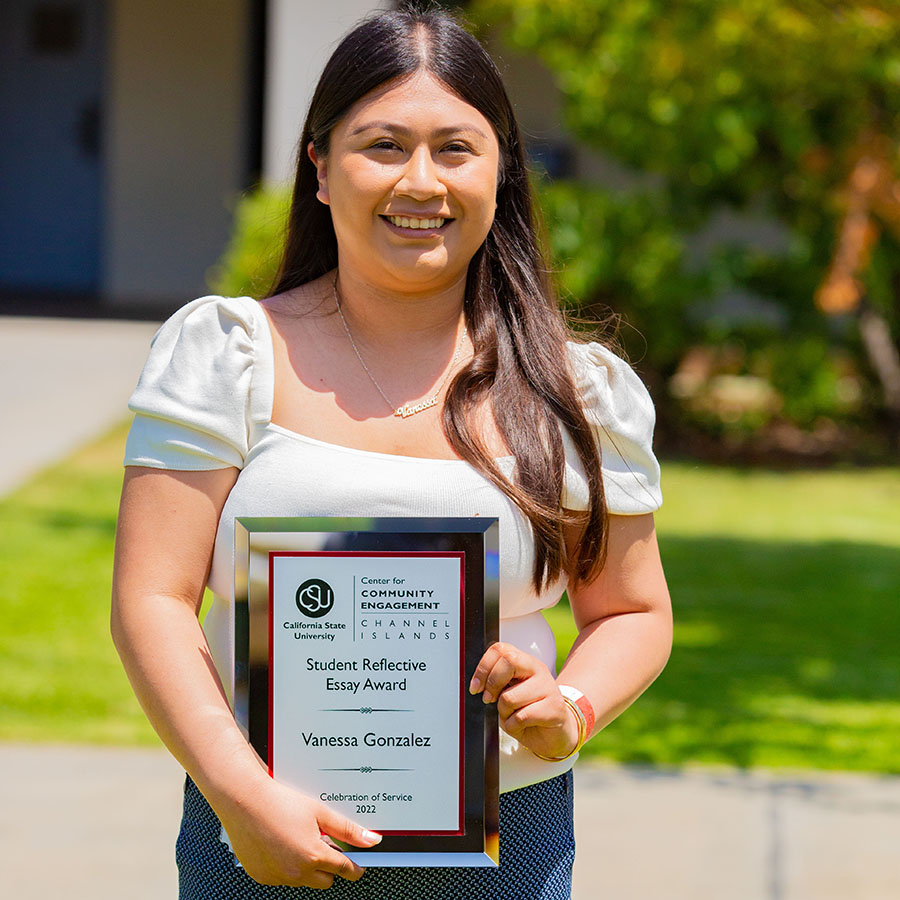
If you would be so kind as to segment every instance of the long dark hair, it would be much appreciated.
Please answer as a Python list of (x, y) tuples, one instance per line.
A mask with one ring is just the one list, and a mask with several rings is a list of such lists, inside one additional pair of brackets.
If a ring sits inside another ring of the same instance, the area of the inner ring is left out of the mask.
[[(537, 592), (567, 569), (577, 583), (591, 580), (601, 569), (606, 551), (606, 511), (598, 447), (589, 429), (568, 365), (567, 330), (546, 273), (535, 234), (531, 193), (517, 122), (497, 68), (477, 40), (441, 10), (408, 8), (368, 18), (343, 39), (326, 65), (311, 102), (299, 148), (297, 170), (284, 253), (271, 295), (294, 289), (337, 267), (338, 249), (329, 208), (316, 200), (317, 176), (305, 150), (311, 141), (320, 157), (328, 155), (330, 132), (355, 102), (380, 86), (424, 69), (485, 116), (495, 130), (501, 150), (496, 212), (491, 231), (469, 264), (464, 301), (465, 313), (475, 357), (452, 380), (443, 409), (443, 429), (452, 448), (513, 500), (532, 525), (536, 551), (533, 582)], [(565, 473), (565, 457), (560, 425), (570, 433), (588, 479), (589, 509), (574, 518), (560, 509)], [(506, 477), (488, 451), (476, 426), (476, 413), (487, 400), (500, 434), (517, 462), (512, 480)], [(574, 521), (584, 528), (573, 560), (567, 561), (564, 528)]]

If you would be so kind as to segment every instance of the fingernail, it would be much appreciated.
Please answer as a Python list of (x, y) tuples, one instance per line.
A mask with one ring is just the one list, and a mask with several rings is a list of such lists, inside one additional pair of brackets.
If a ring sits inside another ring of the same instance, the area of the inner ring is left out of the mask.
[(492, 695), (487, 692), (485, 692), (482, 696), (483, 702), (486, 704), (490, 703), (494, 700), (493, 699)]
[(382, 839), (381, 835), (367, 829), (363, 829), (363, 836), (366, 840), (371, 841), (374, 843), (379, 843)]
[(470, 693), (474, 694), (478, 693), (481, 688), (481, 682), (477, 679), (473, 678), (470, 684), (469, 689)]

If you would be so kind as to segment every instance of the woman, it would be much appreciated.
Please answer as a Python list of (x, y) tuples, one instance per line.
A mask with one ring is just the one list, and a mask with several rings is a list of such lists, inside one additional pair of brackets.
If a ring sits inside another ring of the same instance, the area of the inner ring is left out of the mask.
[[(355, 29), (336, 50), (319, 81), (303, 134), (286, 248), (275, 290), (264, 302), (207, 296), (187, 305), (160, 329), (130, 406), (137, 413), (128, 443), (114, 582), (112, 632), (137, 695), (158, 732), (189, 774), (178, 852), (182, 897), (307, 897), (306, 888), (332, 887), (335, 897), (567, 898), (573, 855), (570, 770), (580, 744), (630, 704), (662, 670), (670, 645), (670, 613), (651, 514), (659, 506), (658, 468), (650, 447), (654, 411), (646, 391), (627, 365), (598, 344), (570, 344), (539, 260), (518, 130), (496, 68), (477, 42), (442, 13), (404, 11), (377, 16)], [(367, 848), (380, 838), (320, 803), (273, 781), (238, 730), (230, 710), (233, 518), (237, 515), (490, 515), (501, 519), (501, 642), (490, 647), (472, 676), (470, 690), (497, 704), (501, 727), (501, 862), (499, 869), (371, 870), (366, 874), (319, 834)], [(558, 679), (553, 675), (555, 647), (540, 610), (557, 602), (566, 585), (580, 634)], [(207, 580), (215, 598), (202, 630), (196, 617)], [(220, 821), (234, 851), (220, 840)]]

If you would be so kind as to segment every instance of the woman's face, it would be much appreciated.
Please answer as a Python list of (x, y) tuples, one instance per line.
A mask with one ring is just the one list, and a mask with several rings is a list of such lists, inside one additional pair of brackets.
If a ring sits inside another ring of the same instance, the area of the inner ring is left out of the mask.
[(463, 282), (468, 264), (490, 230), (495, 211), (500, 146), (488, 119), (427, 73), (417, 73), (409, 79), (379, 88), (357, 102), (332, 130), (327, 157), (318, 159), (312, 146), (307, 150), (318, 171), (320, 200), (330, 205), (339, 251), (340, 266), (383, 290), (404, 293), (441, 290)]

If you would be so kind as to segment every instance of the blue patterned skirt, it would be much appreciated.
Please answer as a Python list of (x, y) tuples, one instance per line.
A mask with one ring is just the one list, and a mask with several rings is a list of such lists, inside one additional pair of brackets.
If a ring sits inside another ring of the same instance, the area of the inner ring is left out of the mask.
[(570, 900), (574, 855), (572, 771), (551, 779), (500, 795), (500, 865), (496, 868), (368, 868), (360, 880), (352, 883), (337, 877), (328, 892), (304, 888), (259, 885), (246, 874), (226, 845), (220, 841), (220, 822), (202, 794), (189, 778), (185, 785), (184, 815), (176, 849), (181, 900), (321, 900), (324, 896), (332, 900)]

